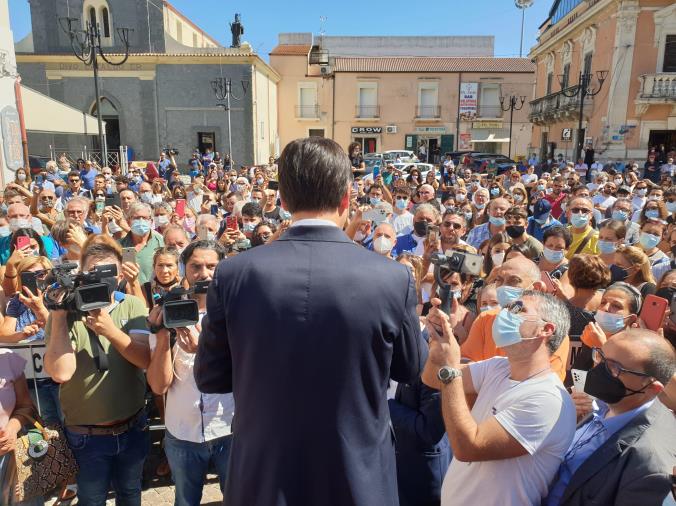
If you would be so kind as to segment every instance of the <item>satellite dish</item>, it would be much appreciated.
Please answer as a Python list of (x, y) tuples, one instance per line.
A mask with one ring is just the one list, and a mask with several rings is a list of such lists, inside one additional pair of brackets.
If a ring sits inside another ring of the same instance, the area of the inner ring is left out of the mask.
[(520, 9), (524, 9), (528, 8), (533, 5), (534, 0), (515, 0), (515, 6)]

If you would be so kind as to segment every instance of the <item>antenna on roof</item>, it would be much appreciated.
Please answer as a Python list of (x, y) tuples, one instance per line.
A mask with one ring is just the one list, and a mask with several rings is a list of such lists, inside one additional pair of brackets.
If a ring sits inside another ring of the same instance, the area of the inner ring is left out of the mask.
[(327, 20), (327, 16), (321, 15), (319, 19), (320, 19), (319, 44), (320, 47), (324, 46), (323, 45), (323, 40), (325, 32), (325, 24)]

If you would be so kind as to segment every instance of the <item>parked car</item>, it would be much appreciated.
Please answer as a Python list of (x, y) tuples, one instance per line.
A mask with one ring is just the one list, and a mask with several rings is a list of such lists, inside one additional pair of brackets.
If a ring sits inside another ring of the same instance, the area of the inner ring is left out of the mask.
[[(422, 163), (418, 162), (409, 162), (407, 163), (401, 162), (397, 163), (393, 163), (392, 166), (397, 170), (401, 171), (404, 177), (408, 176), (411, 169), (414, 167), (419, 170), (421, 174), (421, 178), (424, 179), (428, 171), (433, 169), (437, 171), (436, 175), (436, 179), (439, 180), (440, 178), (440, 173), (433, 164)], [(371, 182), (373, 181), (372, 169), (368, 174), (363, 177), (363, 180)]]
[(482, 170), (482, 168), (492, 160), (494, 159), (498, 175), (507, 171), (514, 165), (518, 165), (515, 161), (503, 155), (499, 154), (476, 152), (457, 152), (458, 157), (453, 159), (456, 166), (459, 165), (460, 159), (465, 156), (469, 156), (473, 167), (473, 170), (478, 172)]
[(419, 161), (417, 157), (413, 151), (407, 150), (389, 150), (382, 153), (385, 160), (394, 162), (398, 158), (403, 162), (417, 162)]
[(38, 174), (46, 169), (46, 164), (50, 159), (49, 157), (41, 156), (37, 156), (29, 155), (29, 164), (31, 176), (37, 175)]

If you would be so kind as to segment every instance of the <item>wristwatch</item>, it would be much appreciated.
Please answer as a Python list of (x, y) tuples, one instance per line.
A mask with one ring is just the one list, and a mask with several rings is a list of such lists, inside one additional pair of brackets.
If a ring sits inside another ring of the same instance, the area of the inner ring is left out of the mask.
[(448, 366), (444, 366), (439, 369), (437, 375), (438, 379), (444, 384), (448, 384), (455, 379), (462, 376), (462, 371), (456, 368), (452, 368)]

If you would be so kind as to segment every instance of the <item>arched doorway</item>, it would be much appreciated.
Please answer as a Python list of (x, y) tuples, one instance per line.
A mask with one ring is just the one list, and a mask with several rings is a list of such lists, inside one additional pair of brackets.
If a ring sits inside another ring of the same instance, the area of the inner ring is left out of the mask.
[[(109, 152), (118, 152), (121, 140), (120, 136), (119, 115), (116, 108), (111, 101), (104, 97), (100, 98), (101, 106), (101, 114), (102, 119), (106, 124), (105, 128), (107, 148)], [(94, 137), (94, 149), (99, 150), (101, 149), (98, 136)], [(97, 116), (97, 112), (96, 101), (91, 108), (91, 116)]]

